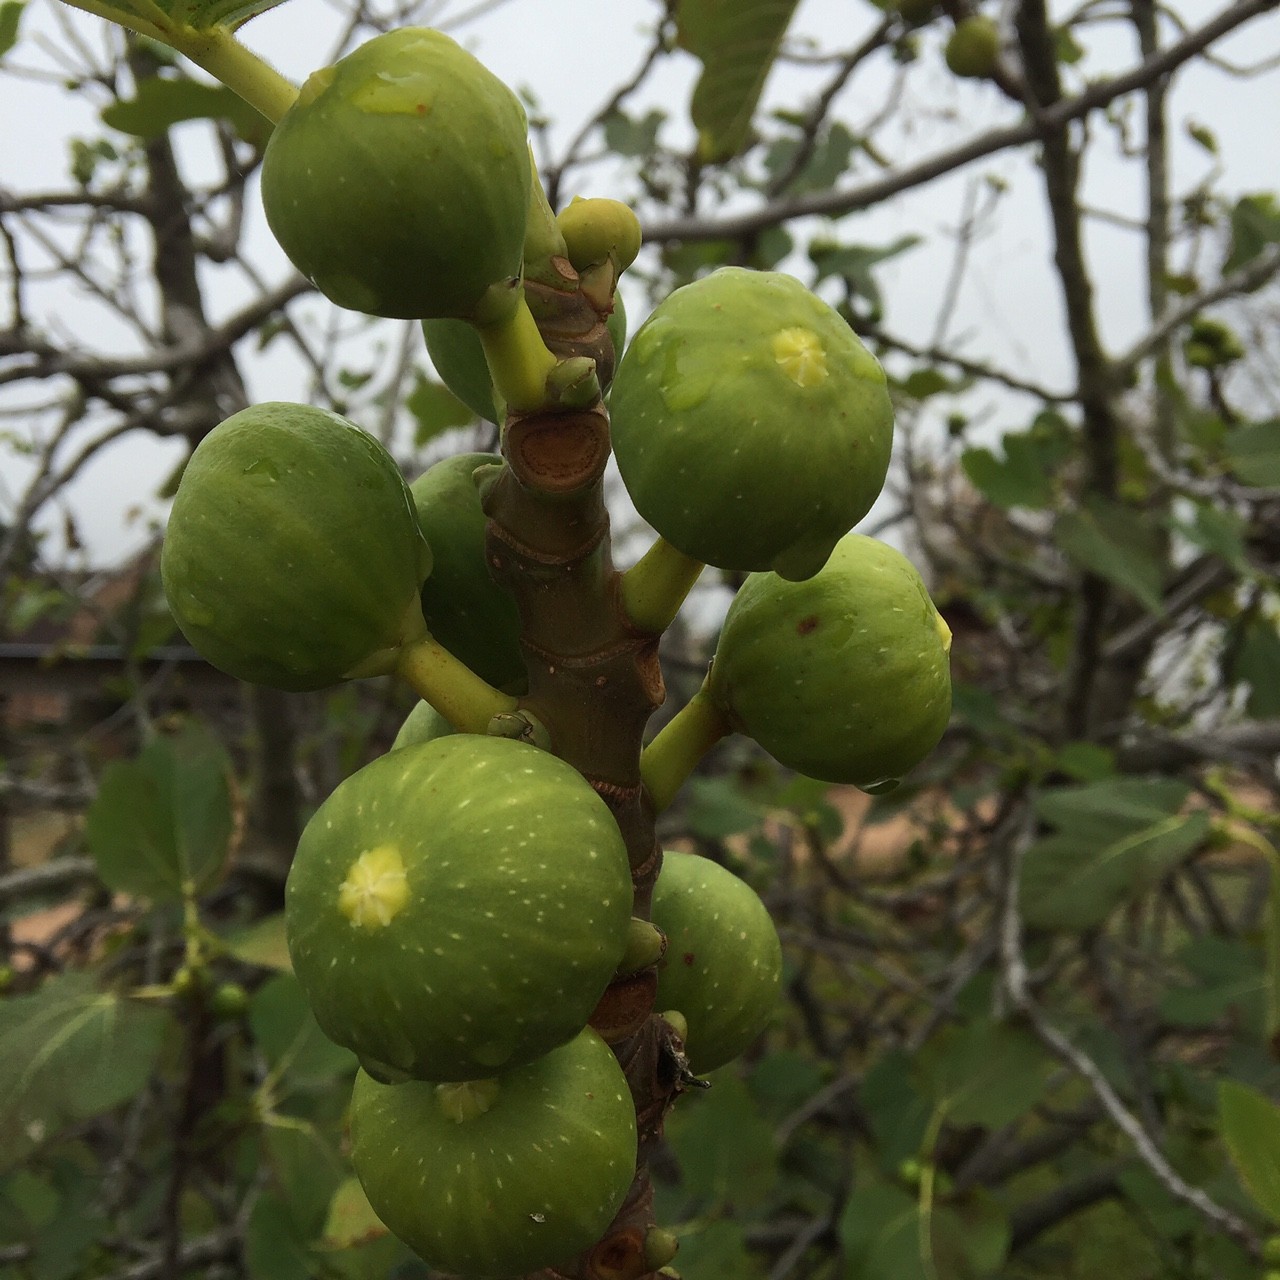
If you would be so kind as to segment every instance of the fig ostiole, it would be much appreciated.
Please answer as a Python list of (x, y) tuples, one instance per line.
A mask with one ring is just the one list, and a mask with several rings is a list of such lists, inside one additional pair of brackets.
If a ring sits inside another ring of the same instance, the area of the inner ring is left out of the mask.
[(525, 112), (514, 92), (443, 32), (407, 26), (374, 37), (336, 63), (313, 74), (271, 135), (262, 163), (262, 196), (268, 224), (293, 264), (337, 305), (379, 316), (421, 319), (430, 317), (491, 318), (486, 310), (516, 305), (509, 287), (520, 275), (531, 180)]
[(596, 1033), (585, 1028), (573, 1039), (532, 1062), (490, 1078), (462, 1084), (438, 1085), (416, 1081), (395, 1085), (380, 1084), (363, 1072), (357, 1076), (351, 1110), (352, 1160), (371, 1205), (386, 1225), (433, 1268), (473, 1276), (510, 1276), (564, 1263), (597, 1240), (621, 1205), (634, 1176), (637, 1148), (636, 1122), (629, 1086), (613, 1054)]
[(708, 684), (709, 695), (733, 723), (785, 766), (822, 781), (853, 784), (868, 790), (884, 789), (922, 761), (938, 744), (949, 720), (951, 701), (949, 658), (950, 634), (914, 565), (896, 549), (864, 535), (850, 534), (840, 541), (825, 567), (808, 581), (790, 582), (774, 574), (750, 574), (731, 603), (718, 642)]
[(391, 671), (403, 646), (425, 634), (418, 591), (432, 564), (409, 490), (395, 461), (375, 438), (334, 413), (301, 404), (265, 403), (244, 410), (221, 423), (200, 442), (186, 466), (174, 500), (161, 553), (161, 575), (171, 612), (189, 641), (211, 664), (243, 680), (292, 691), (320, 689), (345, 679)]
[(484, 1078), (542, 1055), (580, 1031), (612, 977), (626, 947), (633, 894), (625, 845), (608, 807), (570, 764), (524, 743), (474, 734), (454, 734), (401, 748), (376, 759), (346, 779), (318, 809), (305, 828), (286, 886), (286, 932), (293, 966), (324, 1033), (365, 1060), (379, 1077), (449, 1082)]
[(838, 313), (794, 278), (779, 273), (725, 267), (668, 295), (638, 330), (616, 369), (610, 395), (613, 447), (624, 484), (642, 518), (683, 554), (720, 568), (744, 571), (772, 570), (797, 580), (818, 571), (838, 540), (867, 514), (884, 484), (892, 445), (893, 413), (882, 368)]
[(710, 1072), (740, 1056), (763, 1031), (775, 1011), (781, 984), (781, 946), (769, 912), (751, 886), (722, 866), (703, 856), (667, 850), (655, 885), (652, 904), (653, 921), (667, 935), (668, 945), (658, 970), (657, 1007), (672, 1010), (662, 1015), (681, 1036), (690, 1069), (696, 1073)]

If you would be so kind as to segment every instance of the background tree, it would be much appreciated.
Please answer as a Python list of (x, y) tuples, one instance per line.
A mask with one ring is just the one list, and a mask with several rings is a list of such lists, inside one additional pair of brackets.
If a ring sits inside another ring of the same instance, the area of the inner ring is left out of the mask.
[[(899, 420), (891, 493), (864, 526), (913, 550), (955, 632), (956, 714), (943, 748), (900, 789), (866, 803), (783, 772), (738, 741), (717, 749), (663, 833), (733, 866), (766, 896), (787, 948), (787, 1005), (757, 1052), (672, 1113), (657, 1216), (680, 1236), (683, 1275), (978, 1277), (1254, 1277), (1280, 1213), (1280, 902), (1274, 876), (1280, 722), (1280, 439), (1274, 377), (1280, 207), (1263, 179), (1237, 177), (1276, 85), (1275, 4), (1016, 6), (982, 13), (959, 4), (834, 7), (677, 1), (609, 11), (608, 22), (645, 28), (597, 106), (581, 100), (572, 122), (539, 116), (562, 63), (524, 55), (539, 166), (553, 205), (581, 192), (625, 198), (641, 214), (647, 244), (626, 291), (634, 322), (671, 288), (725, 263), (790, 270), (834, 301), (890, 371)], [(212, 703), (164, 647), (176, 641), (145, 559), (121, 599), (96, 594), (75, 486), (122, 453), (162, 474), (221, 419), (256, 399), (304, 398), (348, 414), (393, 446), (408, 468), (496, 438), (437, 383), (415, 326), (365, 320), (322, 306), (261, 235), (255, 181), (265, 127), (233, 94), (164, 49), (54, 4), (0, 4), (5, 101), (33, 101), (52, 80), (82, 136), (40, 132), (70, 160), (65, 181), (36, 187), (6, 158), (0, 177), (7, 284), (0, 356), (6, 455), (0, 552), (5, 636), (107, 641), (117, 684), (92, 721), (35, 721), (11, 698), (2, 793), (14, 862), (0, 873), (12, 995), (0, 1008), (0, 1075), (19, 1083), (0, 1111), (0, 1261), (22, 1276), (413, 1273), (413, 1262), (364, 1217), (343, 1162), (339, 1126), (351, 1064), (320, 1038), (282, 965), (272, 906), (302, 818), (342, 777), (388, 744), (403, 703), (375, 684), (324, 698), (221, 690)], [(456, 21), (500, 54), (495, 28), (562, 21), (556, 5), (514, 0), (469, 14), (436, 5), (344, 8), (305, 73), (378, 28)], [(665, 657), (674, 705), (701, 680), (713, 626), (670, 637)], [(54, 859), (29, 866), (18, 836), (54, 805), (78, 815)], [(36, 939), (22, 920), (51, 899), (78, 907)], [(292, 4), (258, 20), (277, 41), (303, 20)], [(734, 581), (706, 583), (697, 620), (714, 619)]]

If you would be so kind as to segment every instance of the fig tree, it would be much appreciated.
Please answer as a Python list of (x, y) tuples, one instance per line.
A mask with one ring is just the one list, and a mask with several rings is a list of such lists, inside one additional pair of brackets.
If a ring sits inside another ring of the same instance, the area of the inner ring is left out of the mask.
[(338, 415), (302, 404), (264, 403), (233, 414), (200, 442), (186, 466), (173, 503), (161, 554), (162, 583), (174, 618), (194, 647), (213, 665), (237, 678), (286, 690), (320, 689), (347, 677), (389, 670), (399, 646), (423, 631), (418, 591), (430, 565), (430, 551), (420, 531), (411, 493), (394, 460), (375, 439)]
[(525, 112), (514, 93), (461, 46), (438, 31), (406, 26), (375, 37), (333, 65), (314, 73), (273, 131), (262, 163), (262, 196), (269, 226), (296, 267), (336, 304), (373, 315), (408, 318), (447, 316), (467, 318), (484, 314), (487, 292), (520, 274), (531, 180)]
[(883, 485), (891, 453), (893, 415), (882, 368), (839, 315), (795, 279), (779, 273), (724, 268), (669, 295), (639, 329), (617, 368), (611, 393), (612, 437), (621, 476), (640, 514), (679, 551), (699, 561), (732, 570), (775, 570), (787, 577), (804, 578), (819, 570), (839, 538), (867, 513)]
[(470, 453), (446, 458), (429, 467), (411, 486), (421, 528), (434, 556), (431, 576), (422, 585), (422, 609), (428, 628), (438, 641), (490, 684), (516, 693), (523, 692), (528, 682), (520, 641), (521, 620), (512, 595), (489, 575), (485, 551), (486, 518), (473, 476), (480, 467), (501, 464), (501, 458), (494, 454)]
[(750, 575), (733, 600), (720, 635), (710, 677), (710, 697), (726, 711), (731, 721), (785, 766), (821, 780), (873, 788), (889, 786), (925, 757), (940, 740), (950, 713), (949, 632), (912, 563), (892, 546), (852, 533), (840, 541), (823, 571), (803, 583), (789, 582), (773, 574)]
[(372, 1207), (383, 1222), (433, 1268), (473, 1276), (516, 1275), (565, 1262), (597, 1240), (619, 1209), (633, 1178), (637, 1151), (636, 1121), (627, 1081), (611, 1051), (595, 1032), (585, 1028), (571, 1041), (528, 1064), (479, 1081), (441, 1085), (415, 1081), (386, 1086), (359, 1072), (354, 1089), (351, 1117), (353, 1163)]
[(764, 1029), (777, 1003), (781, 979), (781, 947), (769, 912), (753, 889), (730, 871), (705, 857), (676, 851), (665, 851), (652, 902), (652, 920), (667, 936), (667, 949), (659, 965), (657, 1008), (678, 1010), (686, 1021), (685, 1050), (691, 1070), (700, 1073), (711, 1071), (739, 1056)]
[(626, 850), (613, 815), (584, 778), (565, 762), (526, 743), (474, 734), (455, 734), (388, 752), (346, 779), (319, 808), (303, 832), (286, 886), (286, 929), (292, 963), (321, 1027), (332, 1040), (353, 1050), (379, 1077), (451, 1081), (475, 1079), (531, 1060), (571, 1038), (584, 1026), (620, 961), (627, 939), (632, 893)]

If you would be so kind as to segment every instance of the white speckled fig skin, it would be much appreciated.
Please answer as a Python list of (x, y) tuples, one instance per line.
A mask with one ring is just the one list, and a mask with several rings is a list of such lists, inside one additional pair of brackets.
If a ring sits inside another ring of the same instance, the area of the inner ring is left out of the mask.
[[(529, 1061), (572, 1038), (586, 1023), (625, 948), (632, 898), (629, 865), (620, 832), (608, 808), (576, 770), (550, 754), (513, 740), (458, 734), (407, 747), (376, 759), (343, 782), (312, 817), (301, 838), (286, 888), (286, 922), (291, 961), (323, 1030), (386, 1077), (447, 1081), (478, 1079)], [(351, 891), (352, 878), (363, 865), (365, 876)], [(370, 908), (352, 917), (353, 900)]]
[(615, 372), (610, 401), (612, 443), (622, 478), (638, 511), (662, 536), (684, 554), (720, 568), (743, 571), (773, 570), (789, 578), (804, 578), (819, 570), (837, 541), (869, 511), (884, 484), (892, 447), (893, 413), (882, 368), (837, 312), (793, 278), (778, 273), (726, 267), (669, 295), (638, 330)]
[(712, 1071), (739, 1056), (765, 1028), (776, 1005), (781, 985), (781, 949), (776, 929), (763, 902), (748, 884), (720, 865), (702, 856), (666, 850), (653, 895), (652, 920), (667, 935), (668, 946), (659, 968), (656, 1008), (679, 1010), (688, 1024), (685, 1048), (691, 1069), (698, 1073)]
[(949, 659), (950, 635), (912, 562), (886, 543), (851, 533), (841, 540), (821, 573), (803, 582), (789, 582), (773, 574), (750, 574), (732, 602), (719, 638), (710, 681), (711, 697), (740, 729), (787, 767), (820, 780), (872, 788), (900, 779), (936, 746), (948, 724), (951, 702)]
[(619, 1208), (633, 1179), (637, 1145), (634, 1109), (626, 1079), (611, 1051), (594, 1031), (586, 1029), (568, 1043), (487, 1083), (476, 1113), (453, 1119), (435, 1085), (417, 1081), (387, 1086), (359, 1073), (352, 1102), (353, 1162), (373, 1208), (391, 1230), (433, 1267), (470, 1276), (515, 1275), (564, 1262), (597, 1240)]

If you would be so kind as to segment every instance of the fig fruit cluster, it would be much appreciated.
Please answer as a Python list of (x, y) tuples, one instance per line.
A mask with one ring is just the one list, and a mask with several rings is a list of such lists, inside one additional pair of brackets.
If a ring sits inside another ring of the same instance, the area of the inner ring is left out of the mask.
[[(393, 672), (424, 693), (389, 750), (345, 779), (306, 823), (287, 883), (285, 917), (291, 963), (324, 1032), (359, 1060), (351, 1108), (352, 1159), (375, 1212), (434, 1269), (480, 1277), (558, 1268), (597, 1242), (623, 1206), (647, 1205), (637, 1173), (637, 1104), (651, 1116), (654, 1104), (593, 1027), (612, 987), (645, 972), (657, 989), (644, 1062), (662, 1053), (671, 1079), (717, 1070), (745, 1052), (773, 1017), (782, 978), (781, 946), (767, 909), (751, 887), (708, 858), (667, 851), (652, 886), (650, 920), (636, 919), (632, 865), (653, 865), (652, 814), (639, 790), (609, 781), (602, 791), (639, 797), (622, 827), (587, 776), (592, 745), (613, 749), (610, 714), (642, 780), (659, 744), (638, 742), (654, 681), (626, 701), (610, 689), (615, 659), (678, 610), (689, 572), (706, 564), (747, 575), (728, 612), (700, 702), (714, 723), (748, 734), (791, 770), (872, 790), (892, 784), (937, 745), (950, 715), (949, 634), (914, 567), (895, 549), (853, 531), (880, 495), (890, 463), (894, 418), (885, 372), (838, 312), (788, 275), (727, 267), (670, 294), (627, 346), (616, 281), (642, 248), (636, 216), (616, 200), (575, 200), (552, 219), (529, 162), (524, 111), (511, 91), (445, 35), (408, 27), (379, 36), (309, 79), (271, 137), (261, 173), (267, 219), (293, 263), (340, 306), (419, 321), (439, 374), (479, 414), (501, 424), (504, 450), (518, 429), (555, 455), (566, 422), (592, 436), (604, 421), (630, 498), (661, 538), (653, 561), (617, 576), (603, 540), (562, 513), (604, 509), (600, 485), (581, 505), (489, 452), (446, 458), (409, 483), (385, 447), (349, 420), (303, 404), (263, 403), (226, 419), (194, 449), (175, 497), (160, 562), (166, 595), (181, 630), (211, 663), (242, 680), (298, 692)], [(588, 356), (550, 354), (524, 295), (525, 254), (547, 244), (566, 279), (609, 326), (619, 359), (606, 418)], [(579, 648), (571, 617), (554, 617), (564, 654), (535, 646), (529, 628), (576, 597), (598, 614)], [(514, 593), (491, 576), (489, 550), (519, 545), (531, 589)], [(549, 707), (582, 738), (571, 766), (535, 713)], [(565, 563), (541, 549), (542, 520), (579, 551)], [(495, 493), (509, 502), (516, 528), (490, 525)], [(683, 779), (697, 762), (678, 755), (668, 771)], [(444, 693), (422, 673), (425, 661), (450, 684)], [(617, 625), (601, 647), (601, 616)]]

